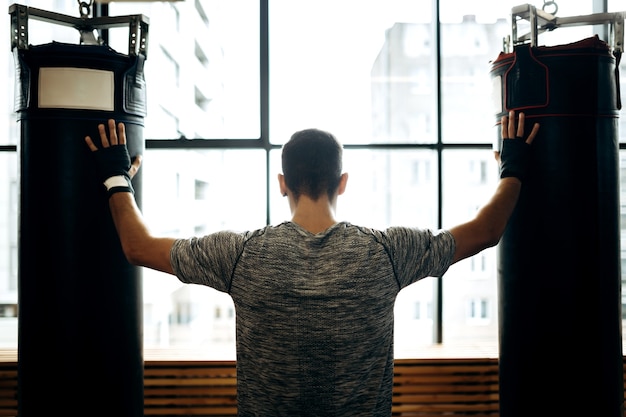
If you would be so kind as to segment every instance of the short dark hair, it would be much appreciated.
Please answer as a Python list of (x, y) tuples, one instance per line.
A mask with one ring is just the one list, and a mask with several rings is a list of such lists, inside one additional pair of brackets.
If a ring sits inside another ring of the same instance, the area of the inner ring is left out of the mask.
[(335, 136), (328, 132), (317, 129), (306, 129), (294, 133), (282, 149), (282, 167), (285, 183), (296, 199), (303, 194), (314, 200), (318, 200), (322, 193), (326, 192), (329, 198), (334, 197), (339, 185), (342, 173), (342, 158), (343, 148)]

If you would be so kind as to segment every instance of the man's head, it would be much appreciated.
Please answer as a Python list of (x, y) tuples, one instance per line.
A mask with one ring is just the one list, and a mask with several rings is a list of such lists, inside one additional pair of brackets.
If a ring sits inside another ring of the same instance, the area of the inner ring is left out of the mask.
[(297, 201), (301, 195), (305, 195), (314, 200), (325, 194), (331, 199), (336, 195), (342, 177), (342, 146), (332, 134), (318, 129), (306, 129), (293, 134), (289, 141), (283, 146), (282, 155), (282, 167), (285, 183)]

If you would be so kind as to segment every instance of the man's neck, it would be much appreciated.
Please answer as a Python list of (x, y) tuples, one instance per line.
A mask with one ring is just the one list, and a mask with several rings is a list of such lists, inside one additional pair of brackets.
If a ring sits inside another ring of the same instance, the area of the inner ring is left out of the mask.
[(305, 195), (301, 195), (297, 202), (292, 205), (292, 221), (311, 233), (316, 234), (323, 231), (336, 224), (334, 213), (334, 204), (325, 196), (321, 197), (315, 201)]

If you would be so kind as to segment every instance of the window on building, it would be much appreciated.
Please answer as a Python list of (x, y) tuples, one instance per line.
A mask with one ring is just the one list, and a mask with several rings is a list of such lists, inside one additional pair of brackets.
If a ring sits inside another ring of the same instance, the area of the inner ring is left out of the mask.
[(485, 298), (473, 298), (468, 301), (468, 309), (467, 316), (469, 320), (475, 321), (486, 321), (489, 317), (489, 300)]

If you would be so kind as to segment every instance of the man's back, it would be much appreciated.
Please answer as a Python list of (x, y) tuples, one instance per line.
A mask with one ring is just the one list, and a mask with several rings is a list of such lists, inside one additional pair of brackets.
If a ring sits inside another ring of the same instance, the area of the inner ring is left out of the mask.
[[(173, 264), (184, 282), (198, 282), (191, 276), (195, 273), (209, 276), (208, 282), (199, 282), (231, 293), (236, 308), (237, 324), (238, 401), (240, 415), (312, 415), (321, 416), (364, 415), (390, 415), (393, 374), (393, 308), (396, 296), (401, 288), (431, 272), (421, 268), (425, 265), (448, 264), (444, 258), (451, 258), (454, 246), (450, 235), (437, 238), (442, 250), (431, 252), (438, 257), (432, 261), (427, 253), (433, 244), (433, 234), (409, 229), (397, 229), (389, 234), (340, 223), (319, 234), (311, 234), (294, 223), (287, 222), (275, 227), (268, 227), (246, 235), (222, 233), (207, 238), (195, 248), (201, 253), (208, 253), (224, 261), (212, 262), (214, 271), (193, 271), (182, 242), (176, 245), (173, 254)], [(411, 268), (412, 273), (398, 275), (394, 269), (400, 266)], [(232, 238), (236, 243), (224, 243)]]

